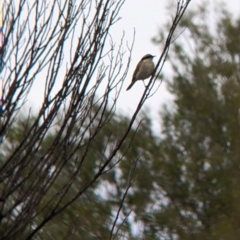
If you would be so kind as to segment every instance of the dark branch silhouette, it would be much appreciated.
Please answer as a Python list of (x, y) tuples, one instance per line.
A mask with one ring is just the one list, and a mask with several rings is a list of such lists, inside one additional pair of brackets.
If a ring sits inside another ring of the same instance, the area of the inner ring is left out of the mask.
[[(1, 239), (33, 239), (45, 225), (87, 192), (100, 177), (115, 168), (123, 157), (117, 153), (127, 138), (139, 112), (149, 95), (154, 82), (162, 68), (168, 52), (173, 34), (190, 1), (179, 1), (177, 12), (168, 36), (165, 47), (156, 67), (155, 75), (149, 83), (125, 131), (121, 132), (118, 139), (110, 139), (106, 143), (106, 148), (97, 159), (90, 159), (98, 164), (91, 174), (84, 176), (84, 170), (96, 140), (101, 131), (112, 119), (116, 109), (116, 105), (123, 82), (127, 74), (130, 62), (133, 45), (128, 48), (128, 53), (125, 52), (123, 37), (118, 49), (111, 38), (110, 28), (118, 21), (118, 14), (125, 0), (93, 1), (89, 0), (77, 1), (33, 1), (21, 0), (18, 4), (13, 1), (4, 5), (4, 31), (5, 35), (4, 56), (6, 64), (4, 70), (4, 114), (2, 118), (1, 132), (5, 137), (0, 158), (0, 172), (1, 188), (0, 197)], [(18, 119), (26, 108), (25, 104), (29, 95), (38, 81), (45, 85), (44, 91), (36, 93), (37, 97), (41, 96), (41, 104), (36, 115), (30, 111), (24, 116), (26, 120), (19, 123)], [(133, 183), (133, 177), (130, 170), (128, 183), (125, 191), (121, 197), (118, 213), (122, 210), (129, 189)], [(118, 215), (109, 228), (110, 239), (120, 230), (114, 231)], [(52, 191), (51, 189), (64, 173), (67, 180)], [(10, 130), (17, 124), (21, 126), (19, 133)], [(75, 192), (70, 194), (72, 187), (78, 181), (78, 188)]]

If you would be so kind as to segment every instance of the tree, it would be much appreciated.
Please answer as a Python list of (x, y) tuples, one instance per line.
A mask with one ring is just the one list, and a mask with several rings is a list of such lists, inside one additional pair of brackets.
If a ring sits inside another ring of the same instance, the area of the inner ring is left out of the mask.
[[(209, 24), (207, 6), (205, 5), (187, 13), (181, 22), (179, 32), (183, 34), (174, 42), (169, 57), (173, 72), (173, 79), (168, 78), (169, 89), (174, 96), (174, 102), (170, 109), (168, 105), (161, 113), (163, 123), (161, 139), (155, 138), (151, 141), (150, 137), (141, 145), (145, 151), (144, 169), (141, 178), (137, 178), (135, 186), (139, 186), (133, 194), (131, 204), (135, 205), (137, 219), (143, 223), (142, 239), (207, 239), (211, 240), (228, 239), (240, 239), (240, 217), (239, 210), (240, 195), (239, 186), (240, 182), (239, 171), (240, 128), (239, 121), (240, 98), (239, 59), (239, 37), (240, 19), (234, 20), (230, 13), (223, 7), (218, 7), (218, 17), (214, 31)], [(136, 199), (143, 195), (147, 196), (141, 209)], [(161, 44), (161, 38), (154, 39), (157, 44)], [(164, 38), (164, 31), (158, 35)]]
[[(131, 117), (118, 134), (111, 138), (112, 131), (100, 141), (103, 131), (113, 119), (116, 103), (129, 66), (132, 46), (128, 47), (129, 57), (124, 56), (123, 39), (118, 49), (114, 44), (110, 34), (112, 25), (118, 20), (118, 14), (124, 1), (102, 0), (93, 2), (88, 0), (84, 1), (32, 1), (22, 0), (17, 3), (13, 1), (5, 5), (4, 10), (5, 35), (4, 56), (6, 60), (5, 73), (5, 81), (4, 114), (1, 124), (1, 134), (5, 135), (5, 140), (0, 157), (1, 195), (1, 239), (55, 239), (56, 231), (63, 238), (73, 238), (79, 234), (88, 239), (121, 237), (119, 229), (129, 228), (125, 221), (129, 212), (124, 213), (123, 204), (129, 189), (132, 185), (134, 176), (132, 168), (136, 166), (136, 161), (127, 165), (128, 172), (123, 182), (124, 190), (118, 189), (113, 199), (115, 203), (111, 209), (108, 202), (98, 197), (95, 190), (101, 187), (99, 181), (112, 172), (112, 181), (117, 181), (114, 175), (129, 147), (127, 138), (131, 135), (131, 129), (139, 112), (147, 98), (151, 96), (151, 90), (155, 80), (161, 71), (170, 46), (172, 36), (190, 1), (178, 1), (177, 10), (167, 37), (164, 49), (156, 67), (155, 72), (144, 92), (138, 106)], [(40, 108), (36, 114), (26, 113), (27, 118), (20, 119), (19, 111), (23, 109), (26, 100), (37, 79), (44, 79), (45, 87)], [(125, 216), (121, 225), (118, 220), (120, 213)], [(81, 205), (80, 212), (74, 213), (74, 209)], [(101, 217), (103, 222), (100, 226), (96, 220)], [(96, 153), (94, 147), (97, 141), (99, 149)], [(96, 218), (86, 219), (90, 213)], [(123, 58), (128, 58), (127, 63), (123, 65)], [(110, 46), (105, 44), (110, 39)], [(56, 220), (62, 218), (61, 224)], [(119, 150), (125, 145), (124, 151)], [(69, 206), (74, 207), (69, 211)]]

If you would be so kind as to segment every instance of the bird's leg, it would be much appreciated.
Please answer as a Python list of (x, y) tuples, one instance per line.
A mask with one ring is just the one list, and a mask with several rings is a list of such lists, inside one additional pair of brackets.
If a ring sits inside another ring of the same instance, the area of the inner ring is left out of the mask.
[(147, 85), (145, 85), (144, 80), (142, 80), (145, 87), (146, 89)]

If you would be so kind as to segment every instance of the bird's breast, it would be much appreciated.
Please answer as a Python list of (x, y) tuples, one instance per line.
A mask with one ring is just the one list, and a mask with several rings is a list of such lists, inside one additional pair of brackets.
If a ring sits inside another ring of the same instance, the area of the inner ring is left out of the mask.
[(136, 77), (137, 77), (137, 80), (143, 80), (151, 76), (153, 72), (154, 68), (154, 63), (150, 60), (143, 60), (138, 73)]

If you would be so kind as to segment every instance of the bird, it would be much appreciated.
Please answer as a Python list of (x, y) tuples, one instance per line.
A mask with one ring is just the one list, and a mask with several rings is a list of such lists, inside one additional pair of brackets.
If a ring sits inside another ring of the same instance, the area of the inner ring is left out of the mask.
[(154, 64), (152, 60), (155, 56), (154, 56), (150, 54), (145, 54), (147, 55), (144, 55), (137, 65), (137, 66), (133, 74), (132, 81), (131, 83), (126, 90), (127, 91), (132, 87), (137, 80), (144, 80), (151, 76), (154, 70)]

